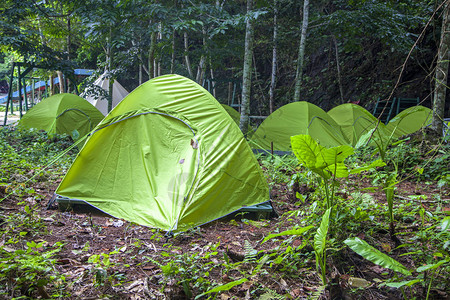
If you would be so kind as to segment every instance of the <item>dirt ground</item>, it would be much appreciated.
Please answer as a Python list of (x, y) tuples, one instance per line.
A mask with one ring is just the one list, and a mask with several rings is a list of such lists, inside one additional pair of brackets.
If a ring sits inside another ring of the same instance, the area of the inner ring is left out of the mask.
[[(275, 185), (272, 191), (273, 204), (281, 217), (263, 221), (250, 221), (246, 219), (231, 219), (215, 221), (194, 230), (172, 237), (166, 237), (163, 232), (104, 216), (46, 209), (47, 203), (59, 183), (55, 182), (48, 186), (44, 183), (34, 186), (35, 190), (45, 198), (38, 203), (32, 196), (24, 200), (30, 206), (35, 206), (36, 217), (44, 221), (47, 226), (47, 234), (27, 236), (28, 240), (43, 241), (48, 248), (58, 242), (66, 243), (62, 251), (57, 254), (56, 270), (65, 275), (68, 286), (68, 299), (190, 299), (176, 279), (169, 280), (163, 276), (161, 269), (155, 262), (168, 255), (180, 258), (207, 253), (212, 246), (219, 243), (216, 250), (217, 254), (209, 260), (218, 266), (208, 274), (209, 279), (221, 284), (227, 283), (240, 270), (231, 270), (224, 274), (219, 265), (225, 254), (234, 261), (243, 261), (247, 247), (270, 254), (281, 243), (275, 240), (262, 243), (263, 238), (273, 232), (278, 232), (292, 228), (293, 224), (300, 222), (301, 218), (288, 213), (299, 208), (298, 200), (292, 195), (296, 194), (285, 185)], [(257, 287), (275, 291), (285, 299), (311, 299), (321, 286), (320, 276), (315, 270), (315, 264), (312, 260), (310, 267), (299, 269), (295, 276), (275, 270), (276, 274), (259, 274), (245, 283), (219, 295), (219, 299), (258, 299), (263, 292), (252, 294), (249, 291)], [(337, 294), (332, 297), (333, 291), (327, 293), (329, 299), (402, 299), (398, 289), (377, 288), (377, 281), (386, 279), (386, 270), (367, 261), (350, 251), (346, 251), (346, 256), (342, 259), (352, 266), (360, 278), (367, 281), (369, 286), (356, 292), (351, 292), (350, 275), (345, 272), (350, 269), (337, 263), (330, 262), (330, 279), (338, 284)], [(419, 185), (415, 182), (401, 182), (398, 187), (398, 198), (416, 194), (428, 195), (428, 199), (432, 199), (431, 195), (444, 192), (433, 185)], [(115, 274), (111, 284), (97, 285), (95, 279), (98, 274), (93, 263), (88, 261), (93, 254), (109, 254), (111, 264), (105, 267), (108, 275)], [(15, 214), (24, 207), (16, 205), (18, 199), (8, 198), (0, 204), (1, 214)], [(380, 230), (375, 237), (385, 247), (395, 247), (386, 231)], [(448, 291), (435, 290), (432, 295), (432, 299), (449, 299)], [(396, 255), (399, 260), (408, 267), (414, 267), (414, 262)], [(442, 195), (446, 204), (442, 209), (450, 210), (448, 193), (444, 191), (447, 195)], [(373, 191), (372, 195), (380, 202), (384, 201), (382, 193)], [(303, 241), (299, 238), (291, 241), (293, 247), (301, 245)], [(312, 191), (310, 187), (300, 186), (301, 193), (307, 193)], [(353, 177), (363, 185), (369, 183)], [(307, 246), (302, 251), (311, 251)], [(361, 232), (359, 236), (364, 237), (365, 232)], [(343, 194), (343, 198), (351, 196)], [(420, 205), (428, 205), (425, 201)], [(111, 254), (116, 249), (117, 253)], [(205, 261), (200, 259), (198, 263)]]

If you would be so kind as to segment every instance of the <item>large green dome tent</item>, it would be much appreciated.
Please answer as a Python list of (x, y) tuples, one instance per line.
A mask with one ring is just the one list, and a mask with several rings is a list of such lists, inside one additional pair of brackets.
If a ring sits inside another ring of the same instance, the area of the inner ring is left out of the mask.
[(404, 110), (398, 114), (392, 119), (389, 122), (386, 126), (387, 130), (391, 135), (393, 131), (393, 137), (397, 138), (405, 135), (413, 133), (419, 130), (423, 127), (425, 127), (431, 124), (432, 116), (432, 110), (426, 107), (418, 105), (408, 108)]
[(138, 87), (113, 109), (97, 127), (80, 152), (56, 191), (58, 202), (85, 202), (110, 215), (140, 224), (173, 232), (183, 231), (219, 218), (243, 208), (267, 202), (269, 198), (268, 185), (255, 157), (239, 129), (220, 104), (204, 89), (191, 80), (178, 75), (166, 75), (151, 80)]
[[(376, 126), (378, 122), (377, 118), (372, 115), (369, 111), (358, 105), (351, 103), (346, 103), (337, 106), (327, 112), (340, 127), (345, 137), (350, 142), (352, 146), (355, 146), (358, 141), (360, 137), (368, 132)], [(377, 126), (382, 127), (386, 126), (382, 122)]]
[(303, 101), (299, 102), (294, 102), (283, 106), (267, 117), (254, 133), (250, 141), (251, 145), (254, 149), (260, 149), (267, 150), (271, 149), (271, 143), (273, 143), (273, 150), (285, 152), (291, 151), (290, 137), (295, 135), (304, 134), (308, 134), (323, 146), (328, 147), (336, 146), (349, 143), (344, 136), (340, 128), (332, 118), (324, 111), (319, 107), (311, 103)]
[(74, 140), (85, 135), (91, 131), (104, 117), (102, 113), (91, 104), (84, 99), (76, 95), (67, 93), (62, 93), (48, 97), (35, 105), (25, 114), (19, 122), (19, 126), (25, 128), (34, 128), (40, 130), (44, 130), (51, 134), (61, 134), (65, 133), (71, 135)]

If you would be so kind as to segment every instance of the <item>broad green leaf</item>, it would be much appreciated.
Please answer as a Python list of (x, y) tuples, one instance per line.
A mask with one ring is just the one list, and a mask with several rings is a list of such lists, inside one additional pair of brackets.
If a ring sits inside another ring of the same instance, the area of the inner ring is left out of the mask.
[(279, 233), (273, 234), (271, 234), (264, 238), (263, 243), (271, 239), (279, 236), (294, 235), (301, 235), (305, 232), (314, 227), (313, 225), (305, 227), (299, 229), (287, 230)]
[(450, 217), (446, 217), (442, 220), (441, 225), (441, 231), (446, 231), (450, 229)]
[(415, 284), (416, 283), (421, 282), (424, 280), (422, 279), (413, 279), (415, 280), (410, 280), (406, 281), (396, 282), (386, 283), (386, 286), (395, 288), (399, 288), (405, 286), (411, 286)]
[(322, 218), (322, 220), (320, 226), (317, 231), (317, 232), (314, 237), (314, 249), (317, 253), (321, 254), (325, 250), (326, 244), (326, 240), (328, 231), (329, 223), (329, 218), (331, 210), (331, 208), (328, 208), (325, 212)]
[(316, 163), (316, 168), (320, 168), (328, 166), (339, 163), (343, 163), (346, 158), (354, 153), (354, 148), (348, 145), (341, 145), (339, 146), (330, 148), (326, 148), (321, 151)]
[(354, 169), (349, 172), (352, 174), (358, 174), (364, 171), (367, 171), (373, 169), (377, 167), (382, 167), (386, 165), (387, 164), (380, 159), (376, 159), (378, 160), (373, 161), (370, 165), (357, 168)]
[(227, 291), (236, 286), (248, 281), (248, 279), (246, 278), (241, 278), (243, 279), (236, 280), (223, 285), (218, 286), (209, 290), (206, 292), (196, 296), (195, 299), (201, 298), (203, 296), (211, 293), (215, 293), (223, 291)]
[(360, 137), (355, 146), (355, 148), (359, 148), (366, 145), (369, 141), (369, 139), (373, 136), (374, 132), (377, 129), (373, 128), (366, 133), (360, 136)]
[(325, 170), (326, 170), (331, 173), (329, 174), (333, 174), (338, 178), (344, 178), (348, 177), (350, 173), (349, 172), (347, 166), (343, 163), (338, 163), (337, 165), (333, 164), (326, 167)]
[(402, 264), (385, 254), (381, 252), (357, 237), (345, 239), (344, 243), (348, 246), (354, 251), (366, 259), (376, 264), (381, 266), (401, 273), (405, 275), (411, 275), (411, 272), (405, 268)]
[(300, 134), (302, 135), (291, 136), (291, 143), (292, 149), (295, 155), (302, 164), (314, 171), (316, 165), (317, 159), (321, 151), (325, 148), (317, 143), (317, 142), (308, 135)]
[(450, 262), (450, 260), (448, 259), (443, 259), (445, 260), (440, 260), (440, 261), (434, 264), (428, 264), (417, 268), (416, 272), (423, 272), (428, 270), (432, 270), (437, 268), (446, 263)]

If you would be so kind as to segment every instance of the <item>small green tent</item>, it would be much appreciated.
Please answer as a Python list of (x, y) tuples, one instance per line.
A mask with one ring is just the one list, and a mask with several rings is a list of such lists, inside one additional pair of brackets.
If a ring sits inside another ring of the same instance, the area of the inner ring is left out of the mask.
[(84, 99), (76, 95), (67, 93), (63, 93), (54, 95), (43, 100), (30, 109), (20, 120), (19, 125), (24, 128), (34, 128), (40, 130), (44, 130), (51, 134), (61, 134), (65, 133), (71, 135), (74, 140), (85, 135), (91, 131), (104, 117), (102, 113), (91, 104)]
[[(378, 121), (371, 113), (362, 107), (358, 105), (351, 103), (346, 103), (335, 107), (327, 112), (341, 128), (343, 133), (346, 138), (350, 142), (352, 146), (355, 146), (359, 139), (362, 135), (367, 133), (377, 125)], [(384, 127), (384, 123), (380, 123), (379, 126)]]
[(391, 135), (393, 131), (393, 137), (397, 138), (405, 135), (413, 133), (430, 124), (432, 119), (432, 110), (426, 107), (418, 105), (420, 106), (414, 106), (406, 109), (401, 112), (392, 119), (389, 122), (386, 126), (387, 130)]
[(349, 143), (344, 136), (339, 126), (328, 114), (319, 107), (311, 103), (303, 101), (299, 102), (295, 102), (285, 105), (278, 109), (265, 119), (263, 123), (258, 128), (253, 135), (250, 141), (252, 147), (256, 149), (262, 149), (266, 150), (271, 149), (271, 143), (273, 143), (273, 149), (277, 151), (291, 151), (290, 137), (295, 135), (304, 134), (308, 134), (323, 146), (327, 147), (340, 145)]
[[(228, 105), (224, 104), (222, 104), (222, 106), (225, 110), (231, 117), (235, 123), (239, 126), (240, 124), (240, 113), (235, 109)], [(253, 132), (252, 128), (249, 124), (246, 134), (247, 134), (247, 139)]]
[(110, 215), (140, 224), (173, 232), (182, 231), (211, 221), (246, 207), (264, 203), (269, 200), (269, 189), (259, 165), (242, 133), (221, 105), (204, 89), (191, 80), (178, 75), (166, 75), (151, 80), (138, 87), (116, 106), (97, 127), (95, 131), (89, 138), (56, 191), (59, 199), (71, 199), (85, 202)]

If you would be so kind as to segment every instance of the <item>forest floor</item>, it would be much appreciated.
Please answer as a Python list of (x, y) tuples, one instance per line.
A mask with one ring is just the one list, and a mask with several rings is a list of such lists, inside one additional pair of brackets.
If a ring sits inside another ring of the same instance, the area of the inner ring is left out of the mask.
[[(381, 187), (392, 174), (392, 165), (335, 181), (334, 205), (329, 221), (325, 222), (324, 186), (317, 175), (300, 167), (295, 157), (258, 157), (271, 191), (271, 199), (279, 217), (263, 219), (240, 213), (173, 236), (166, 236), (165, 232), (103, 215), (47, 209), (47, 204), (78, 151), (69, 149), (73, 142), (66, 136), (49, 136), (43, 131), (22, 131), (12, 128), (0, 128), (0, 299), (311, 299), (450, 299), (450, 146), (446, 144), (426, 146), (422, 140), (414, 144), (414, 138), (391, 148), (387, 154), (399, 171), (393, 200), (394, 236), (391, 232), (385, 192)], [(371, 149), (360, 149), (345, 162), (351, 169), (366, 165), (374, 159)], [(358, 238), (368, 244), (356, 250), (347, 243)], [(317, 257), (326, 262), (323, 269), (316, 264)], [(321, 255), (316, 250), (322, 246)]]
[[(59, 291), (59, 297), (66, 299), (191, 299), (214, 286), (232, 283), (241, 278), (248, 279), (233, 287), (228, 287), (218, 294), (219, 299), (403, 299), (400, 289), (385, 287), (379, 284), (392, 276), (392, 271), (371, 263), (342, 245), (332, 251), (339, 253), (329, 257), (327, 275), (333, 286), (324, 292), (320, 275), (317, 271), (311, 242), (306, 242), (299, 236), (283, 239), (272, 239), (263, 243), (264, 238), (270, 234), (290, 229), (297, 224), (301, 224), (310, 209), (311, 203), (308, 196), (303, 203), (295, 196), (296, 192), (305, 195), (313, 193), (315, 188), (304, 185), (297, 186), (295, 192), (286, 184), (272, 183), (272, 201), (280, 217), (266, 220), (252, 220), (243, 216), (216, 221), (173, 237), (165, 237), (163, 232), (108, 217), (83, 213), (65, 212), (45, 209), (59, 182), (50, 182), (36, 182), (33, 187), (39, 197), (29, 197), (22, 199), (11, 197), (0, 203), (0, 211), (4, 219), (8, 216), (25, 219), (30, 225), (28, 230), (19, 229), (26, 240), (42, 244), (36, 248), (38, 252), (58, 247), (58, 241), (64, 244), (55, 254), (52, 267), (54, 272), (64, 276), (36, 289), (29, 297), (44, 298), (52, 297), (52, 291), (57, 285), (57, 280), (65, 281), (64, 290)], [(405, 181), (398, 184), (396, 194), (399, 202), (416, 204), (430, 210), (450, 211), (449, 191), (438, 187), (435, 183), (411, 182)], [(387, 226), (374, 225), (366, 219), (360, 222), (358, 231), (354, 235), (366, 240), (374, 246), (384, 251), (410, 269), (418, 267), (405, 253), (405, 248), (396, 248), (395, 242), (390, 238)], [(354, 176), (348, 180), (346, 191), (339, 194), (342, 199), (353, 199), (356, 190), (363, 190), (373, 185), (367, 178)], [(404, 219), (396, 224), (400, 240), (408, 239), (409, 235), (419, 230), (416, 213), (411, 220)], [(432, 289), (430, 299), (450, 299), (448, 282), (444, 287)], [(386, 205), (383, 191), (368, 190), (367, 194), (382, 207)], [(5, 233), (0, 240), (0, 244), (12, 252), (20, 243), (8, 245)], [(279, 257), (282, 261), (276, 263), (260, 260), (262, 254), (268, 254), (274, 260)], [(440, 206), (436, 204), (434, 195), (440, 195)], [(347, 224), (334, 224), (344, 230)], [(5, 195), (5, 190), (0, 190), (0, 199)], [(205, 300), (212, 293), (199, 298)], [(32, 208), (32, 212), (25, 212), (27, 207)], [(417, 198), (410, 195), (424, 195)]]

